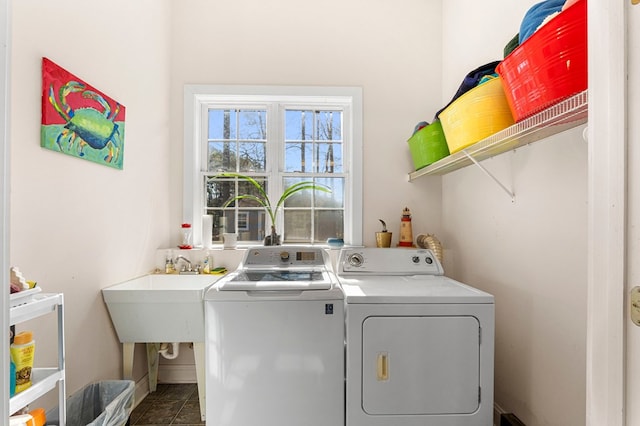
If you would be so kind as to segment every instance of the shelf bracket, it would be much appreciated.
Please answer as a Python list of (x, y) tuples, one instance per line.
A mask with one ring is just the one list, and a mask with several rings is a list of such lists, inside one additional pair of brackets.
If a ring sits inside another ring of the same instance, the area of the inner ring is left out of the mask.
[(492, 174), (465, 150), (461, 151), (466, 155), (466, 157), (484, 172), (488, 176), (496, 183), (501, 187), (503, 191), (507, 193), (510, 197), (512, 202), (515, 202), (515, 194), (504, 185)]

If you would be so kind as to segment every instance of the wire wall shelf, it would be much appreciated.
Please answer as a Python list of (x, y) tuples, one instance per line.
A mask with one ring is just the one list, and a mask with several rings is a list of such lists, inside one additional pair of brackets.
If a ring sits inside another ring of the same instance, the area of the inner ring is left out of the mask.
[(467, 166), (503, 153), (523, 146), (586, 123), (588, 110), (588, 91), (585, 90), (501, 131), (490, 136), (466, 148), (419, 170), (409, 173), (408, 181), (413, 181), (422, 176), (431, 175), (443, 175)]

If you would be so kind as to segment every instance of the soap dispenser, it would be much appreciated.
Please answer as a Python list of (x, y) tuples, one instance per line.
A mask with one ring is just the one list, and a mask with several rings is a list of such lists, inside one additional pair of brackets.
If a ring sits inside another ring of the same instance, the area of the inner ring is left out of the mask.
[(203, 261), (203, 266), (202, 273), (205, 274), (210, 274), (211, 270), (210, 257), (208, 249), (205, 253)]
[(173, 258), (172, 253), (169, 249), (167, 252), (165, 264), (165, 273), (167, 274), (171, 274), (176, 272), (175, 265), (173, 261)]

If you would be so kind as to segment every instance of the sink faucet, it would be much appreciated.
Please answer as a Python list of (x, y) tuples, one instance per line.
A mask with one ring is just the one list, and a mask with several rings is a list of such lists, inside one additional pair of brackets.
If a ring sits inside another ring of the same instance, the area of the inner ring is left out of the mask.
[[(176, 257), (175, 263), (176, 263), (180, 260), (183, 260), (186, 264), (186, 270), (188, 271), (192, 271), (192, 264), (190, 260), (181, 255), (180, 255)], [(184, 270), (184, 265), (183, 268)]]

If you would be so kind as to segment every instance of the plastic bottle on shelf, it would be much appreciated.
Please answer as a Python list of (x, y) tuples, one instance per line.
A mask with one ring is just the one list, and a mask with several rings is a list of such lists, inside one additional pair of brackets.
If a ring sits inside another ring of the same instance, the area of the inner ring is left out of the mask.
[(31, 376), (34, 360), (35, 342), (31, 331), (24, 331), (15, 335), (13, 344), (10, 345), (11, 356), (16, 368), (15, 380), (16, 380), (15, 392), (18, 393), (30, 387), (32, 383)]
[(33, 425), (36, 426), (45, 426), (46, 424), (46, 413), (44, 409), (42, 408), (35, 408), (29, 412), (29, 415), (31, 415), (33, 420)]
[(171, 274), (176, 272), (175, 265), (173, 261), (173, 256), (171, 250), (168, 250), (166, 255), (165, 266), (165, 273), (167, 274)]
[(33, 419), (31, 415), (27, 414), (17, 414), (19, 415), (14, 415), (9, 418), (9, 426), (33, 426)]
[(210, 274), (211, 270), (210, 258), (209, 251), (205, 251), (205, 255), (203, 261), (203, 266), (202, 273), (205, 274)]
[(17, 414), (10, 417), (9, 420), (10, 421), (9, 426), (45, 426), (46, 422), (46, 415), (44, 409), (38, 408), (24, 414)]
[(181, 238), (182, 244), (178, 247), (181, 249), (191, 249), (193, 248), (192, 243), (192, 231), (191, 224), (187, 223), (183, 223), (181, 226), (182, 240)]
[(15, 364), (11, 358), (10, 361), (10, 388), (9, 386), (10, 392), (10, 397), (12, 397), (15, 395), (16, 379), (16, 369)]

